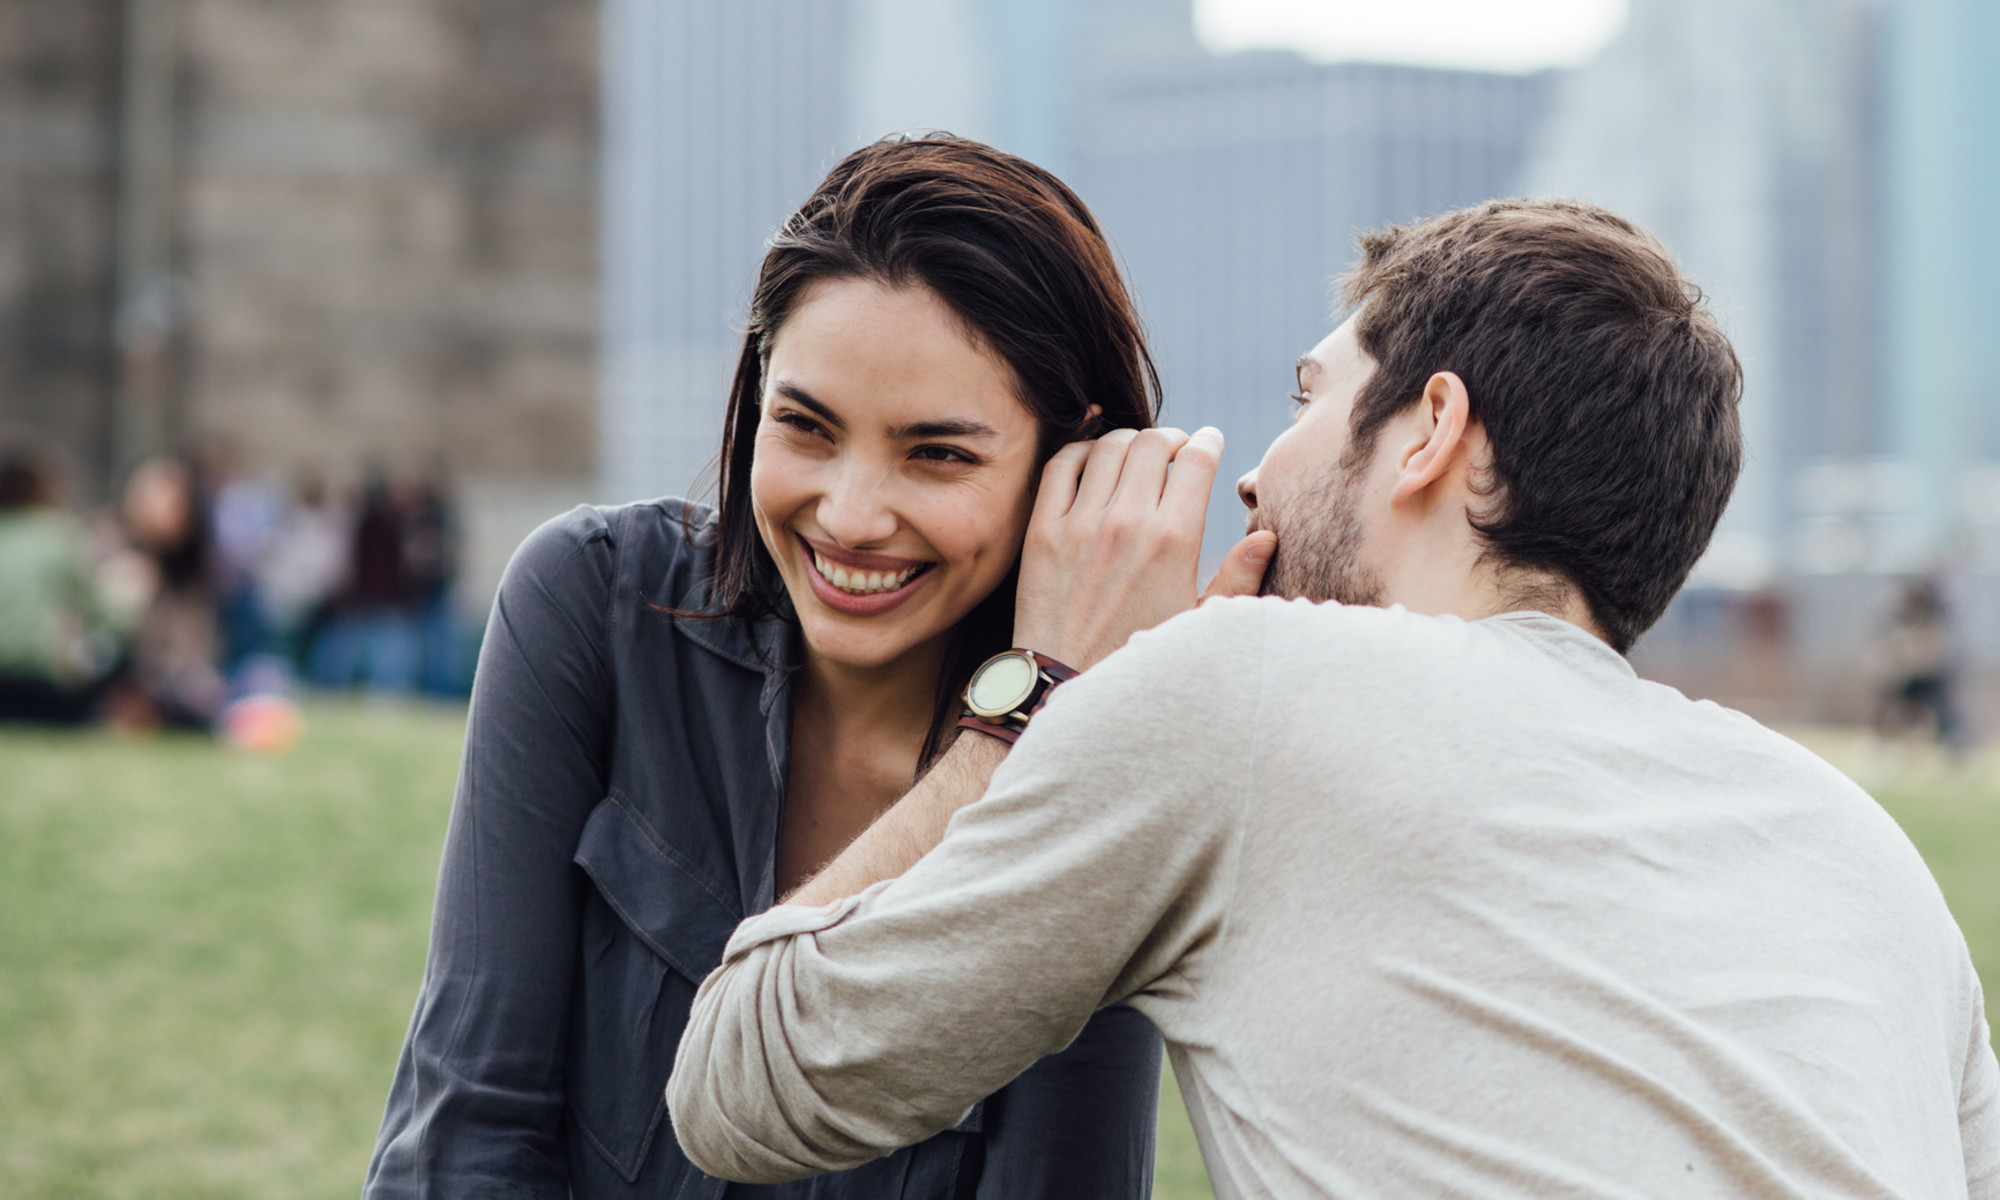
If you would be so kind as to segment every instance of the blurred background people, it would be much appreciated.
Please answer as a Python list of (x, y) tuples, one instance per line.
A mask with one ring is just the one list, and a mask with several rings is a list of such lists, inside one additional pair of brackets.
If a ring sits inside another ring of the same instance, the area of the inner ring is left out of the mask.
[(465, 638), (453, 610), (452, 588), (458, 574), (457, 522), (441, 472), (432, 470), (393, 478), (377, 470), (364, 484), (350, 539), (345, 584), (331, 602), (326, 619), (311, 643), (308, 675), (314, 686), (337, 689), (358, 685), (376, 694), (417, 693), (463, 695), (469, 683)]
[(1909, 581), (1901, 592), (1882, 643), (1888, 676), (1881, 690), (1876, 726), (1883, 736), (1907, 735), (1914, 731), (1924, 731), (1945, 747), (1961, 748), (1964, 726), (1956, 699), (1957, 658), (1944, 590), (1936, 578), (1924, 577)]
[(124, 654), (124, 640), (136, 614), (99, 580), (90, 539), (83, 524), (58, 504), (56, 475), (52, 460), (27, 446), (0, 450), (0, 720), (74, 724), (91, 719)]
[(421, 664), (421, 649), (413, 581), (405, 558), (405, 519), (386, 477), (377, 471), (363, 484), (357, 518), (350, 541), (348, 578), (311, 650), (310, 677), (313, 684), (325, 688), (346, 688), (358, 683), (375, 692), (410, 692), (417, 686)]
[(461, 695), (470, 685), (470, 664), (455, 603), (454, 587), (459, 571), (460, 544), (457, 515), (451, 502), (451, 491), (442, 466), (436, 464), (406, 481), (400, 489), (404, 567), (418, 622), (419, 682), (424, 693), (438, 696)]
[(347, 584), (351, 566), (352, 513), (321, 472), (309, 469), (298, 476), (293, 493), (279, 517), (277, 530), (256, 570), (256, 587), (269, 646), (295, 670), (304, 674), (313, 638), (327, 614), (327, 606)]
[(130, 671), (111, 692), (108, 715), (115, 723), (131, 727), (209, 728), (225, 702), (228, 690), (220, 666), (223, 642), (219, 631), (208, 524), (195, 470), (184, 457), (162, 456), (147, 460), (134, 470), (123, 491), (119, 513), (130, 547), (144, 557), (152, 572), (152, 594), (133, 643)]
[(218, 448), (206, 456), (205, 490), (210, 494), (208, 517), (213, 551), (213, 571), (221, 647), (220, 662), (226, 673), (234, 673), (249, 660), (273, 654), (276, 649), (261, 595), (261, 573), (265, 557), (274, 551), (285, 498), (267, 479), (246, 472), (233, 448)]

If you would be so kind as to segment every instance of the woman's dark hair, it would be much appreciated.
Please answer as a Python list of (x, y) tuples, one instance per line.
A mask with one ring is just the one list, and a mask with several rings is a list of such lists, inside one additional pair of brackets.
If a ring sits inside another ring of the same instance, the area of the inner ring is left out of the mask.
[[(934, 134), (879, 141), (847, 155), (775, 234), (760, 270), (725, 419), (719, 465), (715, 574), (709, 601), (713, 615), (749, 619), (777, 611), (784, 588), (751, 516), (751, 465), (766, 367), (774, 337), (810, 286), (829, 279), (865, 279), (896, 287), (920, 287), (936, 295), (981, 343), (1010, 366), (1022, 401), (1040, 425), (1038, 466), (1064, 444), (1111, 428), (1148, 428), (1159, 413), (1160, 388), (1135, 309), (1103, 234), (1083, 202), (1052, 173), (971, 139)], [(978, 662), (1010, 645), (1017, 575), (1013, 572), (959, 624), (940, 679), (933, 721), (920, 758), (920, 770), (942, 751), (959, 710), (957, 698)]]

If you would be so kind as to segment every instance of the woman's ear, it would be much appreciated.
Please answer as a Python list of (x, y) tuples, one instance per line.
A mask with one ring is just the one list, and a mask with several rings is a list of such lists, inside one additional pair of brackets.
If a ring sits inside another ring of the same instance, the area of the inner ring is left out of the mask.
[(1391, 503), (1400, 503), (1423, 492), (1446, 477), (1464, 449), (1466, 433), (1470, 425), (1469, 394), (1461, 378), (1455, 372), (1439, 372), (1429, 377), (1417, 406), (1420, 424), (1415, 438), (1407, 445), (1391, 495)]

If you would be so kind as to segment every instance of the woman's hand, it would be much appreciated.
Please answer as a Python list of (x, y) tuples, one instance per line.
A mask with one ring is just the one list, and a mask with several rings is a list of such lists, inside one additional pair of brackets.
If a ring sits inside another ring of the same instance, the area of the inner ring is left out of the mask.
[[(1223, 446), (1221, 432), (1207, 426), (1190, 436), (1177, 429), (1115, 430), (1099, 439), (1064, 446), (1045, 468), (1022, 555), (1014, 641), (1082, 671), (1119, 648), (1134, 632), (1151, 627), (1197, 604), (1196, 579), (1207, 504)], [(1276, 544), (1275, 535), (1262, 531), (1248, 535), (1229, 553), (1201, 601), (1219, 595), (1255, 594)]]

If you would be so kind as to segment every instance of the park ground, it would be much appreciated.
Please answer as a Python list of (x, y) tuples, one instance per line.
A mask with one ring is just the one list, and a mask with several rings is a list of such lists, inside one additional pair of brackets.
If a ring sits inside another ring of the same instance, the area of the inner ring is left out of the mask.
[[(307, 739), (286, 758), (250, 757), (194, 736), (125, 741), (97, 734), (0, 732), (0, 1193), (21, 1200), (356, 1196), (424, 959), (430, 899), (465, 717), (461, 709), (320, 704), (309, 709)], [(1870, 789), (1906, 829), (1937, 875), (1993, 993), (2000, 971), (2000, 773), (1992, 756), (1952, 764), (1921, 748), (1881, 745), (1857, 735), (1805, 730), (1802, 738)], [(1176, 1092), (1163, 1091), (1157, 1197), (1207, 1197), (1209, 1186)]]

